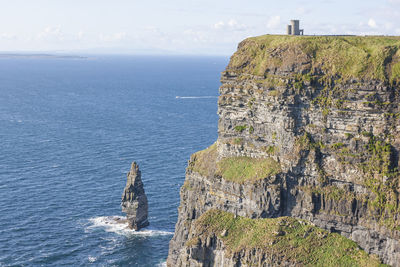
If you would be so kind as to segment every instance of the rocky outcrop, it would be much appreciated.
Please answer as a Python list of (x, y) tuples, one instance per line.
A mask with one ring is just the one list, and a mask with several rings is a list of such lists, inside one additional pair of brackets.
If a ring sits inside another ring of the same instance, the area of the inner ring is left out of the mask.
[[(225, 239), (208, 236), (210, 241), (195, 249), (190, 241), (194, 236), (203, 233), (195, 224), (203, 214), (215, 209), (254, 220), (261, 218), (275, 218), (287, 216), (308, 221), (316, 226), (341, 235), (354, 241), (369, 254), (377, 255), (384, 263), (394, 266), (400, 266), (400, 179), (398, 170), (400, 145), (400, 38), (390, 37), (312, 37), (262, 36), (243, 41), (222, 75), (218, 107), (219, 121), (217, 142), (211, 147), (192, 156), (187, 169), (185, 182), (181, 189), (181, 202), (174, 236), (170, 243), (167, 266), (187, 266), (189, 262), (197, 262), (201, 266), (237, 266), (227, 254)], [(249, 261), (261, 258), (265, 249), (261, 247), (243, 247), (242, 253)], [(206, 262), (197, 259), (206, 251), (217, 256)], [(285, 265), (264, 262), (261, 266)]]
[(338, 234), (321, 229), (304, 220), (299, 220), (289, 217), (282, 217), (271, 219), (252, 219), (236, 216), (230, 213), (212, 209), (204, 213), (191, 225), (188, 240), (185, 244), (186, 249), (181, 251), (174, 266), (216, 266), (220, 267), (239, 266), (360, 266), (379, 266), (379, 260), (374, 256), (368, 256), (366, 252), (359, 249), (356, 243)]
[(133, 161), (130, 172), (127, 175), (127, 183), (122, 196), (122, 202), (121, 204), (123, 213), (126, 213), (127, 217), (128, 224), (131, 229), (138, 230), (149, 225), (148, 218), (148, 203), (141, 178), (141, 173), (138, 164)]

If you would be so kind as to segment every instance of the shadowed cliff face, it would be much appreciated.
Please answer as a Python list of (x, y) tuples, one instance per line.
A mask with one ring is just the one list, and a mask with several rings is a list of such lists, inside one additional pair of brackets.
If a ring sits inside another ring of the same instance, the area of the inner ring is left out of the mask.
[[(213, 245), (205, 245), (200, 249), (198, 242), (187, 242), (202, 232), (196, 224), (197, 219), (208, 211), (215, 209), (252, 219), (288, 216), (312, 222), (316, 226), (342, 235), (354, 241), (368, 253), (378, 255), (383, 262), (395, 266), (400, 266), (399, 152), (400, 140), (399, 80), (400, 76), (400, 38), (390, 37), (309, 37), (262, 36), (243, 41), (231, 59), (226, 71), (222, 73), (218, 111), (220, 117), (218, 130), (219, 136), (215, 145), (192, 156), (187, 170), (185, 183), (181, 190), (181, 202), (175, 234), (171, 241), (168, 262), (169, 266), (183, 266), (189, 263), (200, 266), (233, 266), (237, 264), (248, 264), (257, 258), (260, 266), (275, 265), (264, 257), (262, 246), (247, 248), (243, 245), (241, 252), (235, 256), (226, 252), (223, 238), (218, 238), (219, 250), (213, 251)], [(276, 252), (274, 260), (282, 265), (306, 264), (307, 260), (299, 261), (292, 259), (279, 260), (280, 253)], [(215, 260), (204, 263), (192, 251), (199, 251)]]

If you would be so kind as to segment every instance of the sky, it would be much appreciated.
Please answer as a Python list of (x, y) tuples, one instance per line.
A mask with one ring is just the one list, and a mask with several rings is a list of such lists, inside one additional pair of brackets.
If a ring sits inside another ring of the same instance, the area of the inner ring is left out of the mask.
[(235, 51), (239, 42), (248, 37), (266, 34), (285, 34), (286, 26), (291, 19), (299, 19), (305, 34), (311, 35), (328, 34), (387, 35), (400, 35), (400, 0), (289, 0), (283, 1), (257, 0), (102, 0), (0, 0), (0, 52), (46, 52), (63, 53), (132, 54), (230, 55)]

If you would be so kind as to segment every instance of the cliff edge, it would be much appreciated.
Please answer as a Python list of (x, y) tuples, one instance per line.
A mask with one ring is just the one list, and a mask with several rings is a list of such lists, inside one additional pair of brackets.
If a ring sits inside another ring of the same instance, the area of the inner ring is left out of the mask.
[(186, 180), (181, 189), (181, 202), (174, 236), (170, 243), (167, 266), (275, 266), (310, 265), (333, 266), (378, 266), (381, 262), (394, 266), (400, 266), (400, 209), (399, 205), (400, 177), (398, 173), (400, 141), (400, 37), (278, 36), (267, 35), (248, 39), (240, 43), (228, 66), (222, 74), (218, 110), (219, 117), (218, 140), (209, 148), (192, 155), (186, 173)]

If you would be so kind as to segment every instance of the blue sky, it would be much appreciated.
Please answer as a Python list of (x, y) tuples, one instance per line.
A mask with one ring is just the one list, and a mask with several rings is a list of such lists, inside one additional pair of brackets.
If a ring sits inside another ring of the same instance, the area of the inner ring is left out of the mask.
[(0, 51), (13, 51), (81, 53), (159, 54), (171, 54), (228, 55), (235, 51), (238, 43), (247, 37), (265, 34), (283, 34), (287, 23), (293, 18), (300, 19), (306, 34), (371, 34), (400, 35), (400, 0), (292, 0), (280, 1), (258, 0), (132, 0), (0, 0)]

